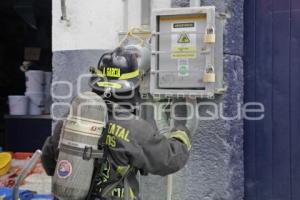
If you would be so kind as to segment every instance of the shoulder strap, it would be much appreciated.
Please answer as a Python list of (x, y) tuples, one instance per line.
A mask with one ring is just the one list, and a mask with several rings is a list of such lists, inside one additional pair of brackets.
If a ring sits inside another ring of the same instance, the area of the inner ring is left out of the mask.
[(107, 196), (109, 193), (111, 191), (125, 180), (129, 176), (133, 169), (131, 166), (127, 171), (127, 172), (123, 174), (121, 178), (116, 182), (109, 185), (105, 188), (102, 190), (101, 195), (103, 197), (107, 197)]
[(93, 176), (89, 192), (87, 197), (86, 200), (90, 200), (93, 193), (93, 190), (95, 186), (96, 183), (97, 171), (98, 173), (101, 167), (101, 164), (107, 159), (108, 153), (108, 148), (106, 144), (105, 143), (108, 133), (106, 126), (103, 131), (103, 135), (100, 138), (98, 142), (98, 149), (103, 151), (102, 157), (99, 157), (94, 160), (94, 164), (95, 168), (93, 174)]

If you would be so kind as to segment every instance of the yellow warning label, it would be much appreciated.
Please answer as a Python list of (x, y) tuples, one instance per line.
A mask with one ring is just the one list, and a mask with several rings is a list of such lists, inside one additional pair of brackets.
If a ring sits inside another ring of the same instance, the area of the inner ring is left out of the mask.
[(171, 54), (171, 58), (174, 59), (182, 59), (180, 58), (195, 59), (196, 57), (196, 47), (194, 46), (176, 46), (172, 48)]
[(184, 33), (182, 33), (179, 38), (177, 42), (178, 43), (183, 44), (181, 43), (187, 44), (185, 43), (190, 43), (191, 41), (189, 38), (188, 34)]
[(172, 33), (171, 46), (171, 59), (195, 59), (197, 56), (197, 47), (196, 43), (197, 43), (196, 37), (197, 25), (195, 21), (187, 21), (183, 22), (180, 22), (172, 23), (171, 29), (173, 34)]

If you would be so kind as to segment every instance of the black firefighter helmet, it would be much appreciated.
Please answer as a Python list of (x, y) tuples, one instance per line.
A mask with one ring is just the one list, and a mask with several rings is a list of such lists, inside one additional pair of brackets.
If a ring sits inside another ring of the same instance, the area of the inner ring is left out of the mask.
[(104, 53), (99, 60), (97, 69), (92, 70), (93, 76), (90, 81), (90, 85), (96, 93), (97, 92), (109, 93), (113, 92), (118, 93), (123, 93), (132, 91), (136, 89), (140, 84), (140, 72), (138, 66), (137, 55), (129, 50), (125, 50), (120, 47), (111, 52)]

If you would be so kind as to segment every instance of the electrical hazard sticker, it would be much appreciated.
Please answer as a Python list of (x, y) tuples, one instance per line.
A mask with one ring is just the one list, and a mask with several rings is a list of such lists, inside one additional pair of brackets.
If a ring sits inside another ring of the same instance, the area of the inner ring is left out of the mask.
[(70, 176), (71, 176), (73, 168), (72, 170), (72, 166), (71, 163), (67, 160), (62, 160), (58, 163), (57, 170), (57, 174), (59, 178), (63, 178), (64, 179), (69, 177)]
[(188, 34), (184, 33), (182, 33), (179, 38), (177, 42), (178, 43), (190, 43), (191, 42), (188, 36)]
[(171, 58), (174, 59), (195, 59), (196, 57), (196, 49), (197, 51), (196, 44), (196, 23), (194, 22), (186, 22), (182, 23), (173, 23), (172, 26), (172, 32), (176, 34), (172, 34), (171, 51)]

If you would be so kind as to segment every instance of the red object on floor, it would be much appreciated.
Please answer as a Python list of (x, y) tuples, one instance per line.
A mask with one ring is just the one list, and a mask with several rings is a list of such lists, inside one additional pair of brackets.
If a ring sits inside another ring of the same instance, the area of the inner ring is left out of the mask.
[(33, 153), (27, 152), (17, 152), (13, 154), (13, 158), (17, 160), (25, 160), (29, 158), (33, 155)]

